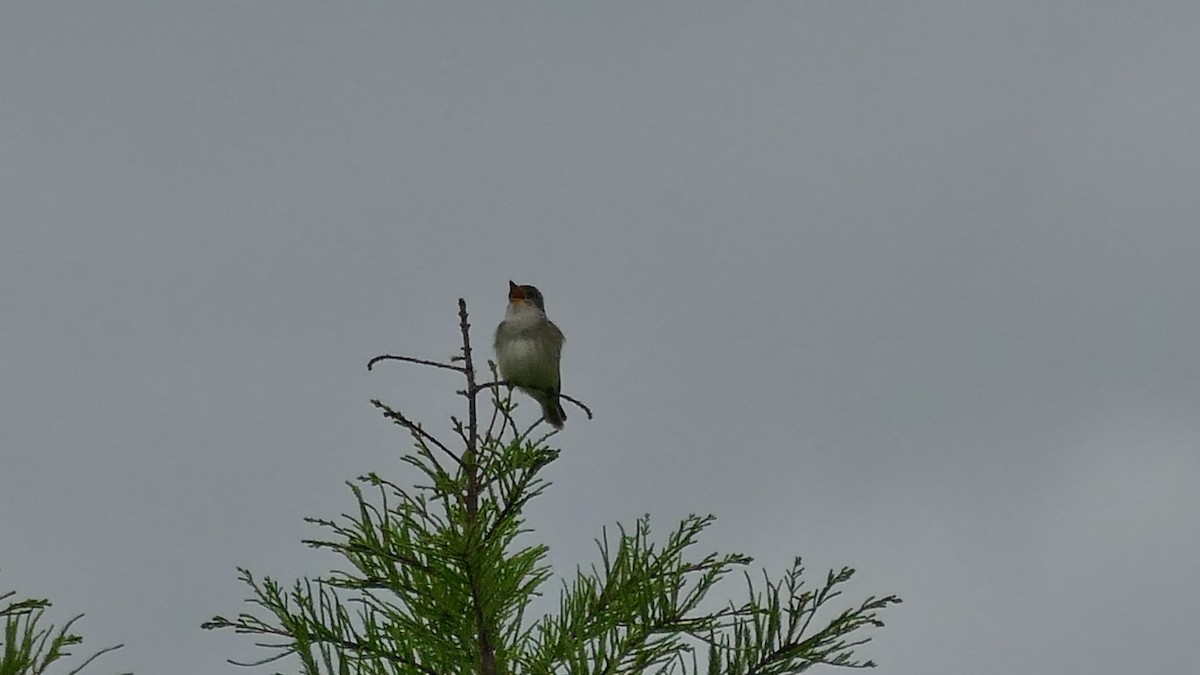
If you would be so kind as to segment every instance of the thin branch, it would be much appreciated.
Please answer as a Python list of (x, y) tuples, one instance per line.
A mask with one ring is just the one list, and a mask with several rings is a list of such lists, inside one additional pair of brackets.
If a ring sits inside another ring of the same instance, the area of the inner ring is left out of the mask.
[(103, 649), (92, 655), (76, 668), (68, 673), (68, 675), (77, 675), (85, 667), (104, 654), (114, 651), (123, 647), (123, 644), (118, 644)]
[(367, 367), (368, 371), (372, 370), (375, 364), (381, 361), (388, 360), (394, 360), (401, 361), (456, 371), (457, 372), (464, 372), (465, 368), (444, 363), (404, 356), (392, 355), (381, 355), (373, 358), (368, 362)]
[(433, 443), (441, 450), (462, 466), (463, 460), (455, 453), (445, 446), (442, 442), (424, 430), (421, 426), (409, 419), (401, 413), (390, 408), (377, 399), (372, 399), (371, 402), (375, 407), (383, 411), (384, 416), (390, 419), (409, 430), (414, 435), (421, 439), (427, 440)]
[[(230, 658), (225, 660), (226, 662), (239, 667), (255, 667), (281, 660), (292, 655), (292, 651), (282, 651), (271, 656), (255, 661), (240, 661)], [(287, 649), (287, 644), (282, 645), (259, 643), (255, 643), (255, 646), (277, 649)], [(225, 627), (224, 625), (204, 624), (201, 628), (214, 628)], [(240, 632), (250, 632), (248, 631), (238, 631), (235, 626), (235, 631)], [(234, 627), (233, 623), (228, 626)]]
[[(518, 386), (503, 380), (496, 380), (475, 385), (468, 391), (459, 391), (458, 393), (464, 395), (473, 394), (482, 389), (502, 386), (511, 387)], [(549, 395), (555, 395), (570, 402), (578, 407), (585, 412), (589, 420), (594, 417), (590, 408), (580, 401), (570, 396), (560, 392), (555, 392), (552, 390), (547, 390), (543, 392)]]
[[(478, 434), (477, 395), (480, 390), (476, 385), (470, 338), (470, 326), (465, 299), (459, 298), (458, 302), (462, 343), (462, 370), (467, 381), (468, 421), (463, 465), (467, 475), (466, 514), (466, 528), (473, 539), (476, 525), (480, 487), (478, 475)], [(475, 617), (477, 646), (479, 650), (481, 675), (497, 675), (498, 671), (496, 660), (495, 646), (483, 605), (483, 593), (479, 573), (468, 556), (464, 558)]]
[(566, 400), (575, 405), (585, 412), (589, 420), (593, 419), (593, 414), (590, 408), (578, 400), (565, 394), (559, 393), (559, 397)]
[(463, 343), (462, 353), (464, 365), (461, 369), (467, 379), (468, 389), (471, 393), (468, 402), (469, 411), (468, 420), (469, 435), (466, 454), (474, 455), (477, 447), (478, 436), (477, 411), (475, 394), (479, 391), (475, 382), (475, 377), (469, 331), (470, 327), (465, 299), (458, 299), (461, 332)]
[(458, 418), (452, 415), (450, 419), (453, 425), (453, 429), (458, 437), (463, 441), (465, 446), (469, 443), (466, 428)]
[[(494, 439), (495, 425), (500, 416), (500, 407), (497, 400), (494, 399), (492, 412), (484, 438), (485, 444)], [(501, 427), (500, 431), (502, 436), (506, 425), (505, 421), (501, 418)]]
[(372, 547), (361, 544), (337, 544), (316, 540), (303, 540), (302, 543), (313, 545), (318, 545), (322, 548), (341, 550), (363, 554), (373, 554), (387, 559), (392, 562), (404, 564), (421, 570), (427, 573), (432, 573), (432, 567), (410, 556), (395, 553), (381, 547)]
[[(539, 418), (532, 423), (526, 430), (517, 434), (516, 439), (517, 442), (522, 443), (526, 442), (534, 429), (544, 421), (540, 416)], [(514, 434), (516, 431), (516, 426), (514, 421)]]
[(561, 430), (552, 428), (550, 431), (543, 435), (539, 438), (532, 444), (535, 446), (540, 446), (544, 444), (552, 437), (561, 432)]
[(510, 385), (507, 381), (501, 380), (494, 380), (475, 385), (470, 392), (461, 390), (456, 393), (466, 396), (476, 393), (484, 389), (504, 386), (511, 387), (516, 385)]
[[(492, 399), (493, 409), (485, 437), (489, 441), (494, 438), (498, 439), (502, 437), (508, 424), (510, 417), (507, 413), (507, 404), (511, 402), (511, 388), (505, 401), (501, 401), (499, 388), (492, 388)], [(497, 377), (497, 369), (496, 364), (492, 361), (488, 359), (488, 366), (493, 377)], [(500, 418), (501, 426), (498, 434), (494, 436), (495, 430), (495, 424), (503, 409), (504, 415)]]
[[(254, 666), (269, 663), (299, 652), (295, 642), (295, 635), (283, 627), (277, 628), (264, 625), (248, 625), (244, 619), (238, 622), (231, 622), (221, 617), (215, 617), (213, 621), (202, 624), (202, 628), (232, 627), (237, 632), (280, 636), (289, 639), (287, 643), (280, 645), (274, 645), (259, 643), (259, 645), (280, 648), (286, 651), (255, 662), (239, 662), (232, 659), (226, 659), (229, 663), (240, 666)], [(440, 675), (439, 671), (400, 654), (380, 649), (373, 643), (342, 639), (330, 635), (322, 634), (316, 636), (311, 642), (328, 644), (351, 652), (366, 653), (394, 660), (397, 663), (411, 667), (427, 675)], [(356, 655), (350, 658), (361, 658)], [(346, 656), (339, 654), (342, 659)]]

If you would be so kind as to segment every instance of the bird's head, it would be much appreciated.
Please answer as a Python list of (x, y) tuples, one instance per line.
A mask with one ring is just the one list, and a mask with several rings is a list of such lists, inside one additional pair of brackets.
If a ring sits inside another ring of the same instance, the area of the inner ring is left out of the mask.
[(540, 291), (535, 287), (531, 285), (518, 285), (510, 280), (509, 297), (510, 304), (523, 304), (528, 303), (533, 305), (543, 312), (545, 311), (544, 300)]

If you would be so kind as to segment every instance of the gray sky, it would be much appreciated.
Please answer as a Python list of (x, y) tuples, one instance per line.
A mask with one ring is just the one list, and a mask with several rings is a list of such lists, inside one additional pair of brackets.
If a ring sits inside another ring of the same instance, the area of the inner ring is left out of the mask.
[(1200, 4), (1031, 1), (1027, 2), (559, 3), (4, 2), (0, 19), (0, 587), (53, 597), (60, 617), (83, 611), (88, 644), (127, 643), (97, 667), (190, 675), (242, 672), (222, 660), (263, 656), (245, 638), (199, 631), (203, 619), (241, 609), (235, 565), (284, 578), (326, 572), (335, 559), (303, 548), (304, 516), (335, 516), (353, 503), (341, 482), (369, 470), (397, 474), (406, 439), (367, 404), (375, 396), (445, 429), (458, 382), (444, 374), (391, 365), (368, 375), (365, 360), (384, 351), (441, 359), (456, 347), (455, 298), (468, 299), (481, 345), (502, 315), (508, 278), (542, 287), (551, 317), (565, 330), (564, 389), (594, 406), (596, 421), (569, 420), (550, 491), (529, 513), (561, 572), (592, 561), (601, 526), (651, 512), (663, 533), (689, 511), (719, 515), (703, 548), (746, 552), (775, 572), (800, 553), (817, 577), (845, 563), (861, 570), (847, 598), (896, 592), (906, 599), (862, 653), (888, 673), (1181, 673), (1193, 668), (1200, 613), (1200, 420), (1200, 222)]

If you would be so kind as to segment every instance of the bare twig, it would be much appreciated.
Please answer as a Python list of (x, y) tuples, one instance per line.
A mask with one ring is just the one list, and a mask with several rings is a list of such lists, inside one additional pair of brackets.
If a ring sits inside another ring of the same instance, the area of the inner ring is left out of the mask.
[[(580, 401), (570, 396), (560, 392), (555, 392), (552, 390), (543, 390), (548, 395), (555, 395), (570, 402), (584, 411), (589, 420), (593, 418), (593, 414), (590, 408)], [(511, 388), (518, 386), (503, 380), (496, 380), (475, 385), (469, 393), (475, 393), (479, 390), (496, 387), (503, 386)], [(468, 392), (460, 390), (459, 393), (467, 396)]]
[(478, 435), (476, 394), (479, 392), (476, 386), (469, 331), (470, 327), (465, 299), (459, 298), (458, 303), (459, 307), (460, 327), (462, 338), (462, 355), (464, 365), (461, 369), (467, 381), (467, 391), (472, 392), (468, 399), (468, 419), (465, 456), (465, 466), (468, 472), (467, 495), (467, 513), (472, 520), (477, 510), (478, 488), (476, 470), (476, 455)]
[(383, 411), (384, 416), (409, 430), (412, 434), (420, 439), (430, 441), (461, 466), (465, 461), (435, 437), (428, 433), (418, 424), (409, 419), (401, 413), (390, 408), (377, 399), (372, 399), (371, 402), (374, 406)]
[[(495, 438), (502, 437), (508, 421), (508, 416), (506, 413), (501, 419), (502, 403), (499, 396), (499, 389), (493, 387), (492, 392), (492, 398), (493, 408), (492, 413), (485, 436), (486, 442), (494, 438), (495, 424), (498, 418), (502, 420), (499, 434)], [(488, 366), (493, 378), (497, 376), (496, 370), (496, 365), (493, 361), (488, 360)], [(504, 410), (508, 410), (505, 406)]]
[(433, 361), (404, 356), (392, 355), (381, 355), (373, 358), (368, 362), (367, 367), (368, 371), (372, 370), (375, 364), (381, 361), (388, 360), (395, 360), (451, 370), (458, 372), (464, 372), (465, 368), (449, 364)]
[(484, 438), (485, 444), (494, 439), (495, 425), (499, 418), (501, 421), (501, 427), (500, 431), (502, 436), (506, 422), (501, 418), (499, 401), (494, 400), (492, 413)]
[(589, 420), (593, 419), (593, 414), (590, 408), (578, 400), (566, 394), (559, 393), (558, 396), (563, 399), (568, 401), (583, 410)]
[[(518, 434), (517, 437), (517, 441), (524, 443), (530, 436), (534, 429), (538, 427), (545, 420), (540, 417), (532, 423), (525, 431)], [(557, 430), (553, 430), (548, 434), (546, 436), (547, 438), (557, 432)], [(516, 432), (515, 423), (514, 424), (514, 432)]]

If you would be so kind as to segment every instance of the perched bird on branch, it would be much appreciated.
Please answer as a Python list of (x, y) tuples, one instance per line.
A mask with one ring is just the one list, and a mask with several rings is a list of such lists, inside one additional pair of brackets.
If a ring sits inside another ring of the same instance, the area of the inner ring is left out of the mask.
[(560, 357), (565, 339), (560, 329), (546, 317), (543, 295), (536, 287), (529, 285), (518, 285), (509, 280), (509, 302), (504, 320), (497, 327), (494, 344), (500, 374), (506, 382), (517, 387), (541, 404), (543, 418), (557, 430), (563, 427), (566, 416), (558, 398), (561, 390)]

